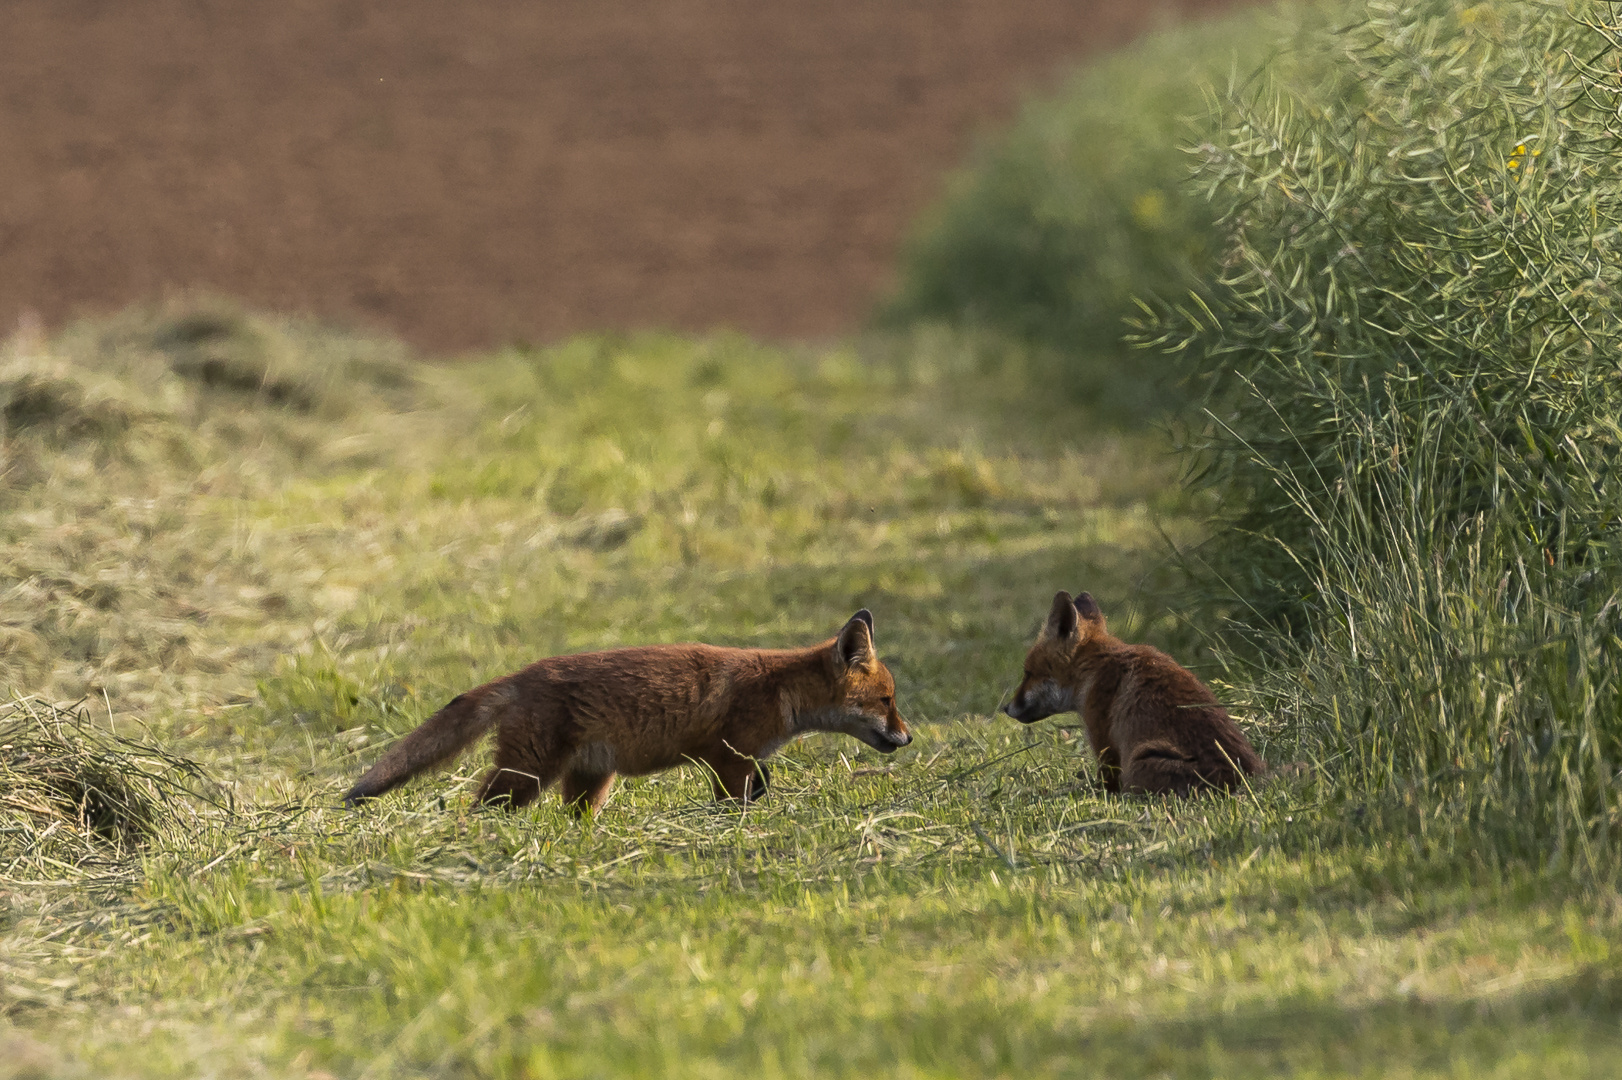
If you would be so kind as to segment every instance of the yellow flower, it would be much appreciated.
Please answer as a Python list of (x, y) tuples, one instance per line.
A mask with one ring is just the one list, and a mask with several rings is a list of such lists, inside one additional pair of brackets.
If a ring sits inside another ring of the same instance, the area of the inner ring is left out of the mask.
[(1510, 155), (1506, 165), (1507, 169), (1516, 169), (1521, 167), (1523, 163), (1527, 163), (1541, 154), (1541, 150), (1537, 149), (1529, 150), (1524, 143), (1517, 145)]

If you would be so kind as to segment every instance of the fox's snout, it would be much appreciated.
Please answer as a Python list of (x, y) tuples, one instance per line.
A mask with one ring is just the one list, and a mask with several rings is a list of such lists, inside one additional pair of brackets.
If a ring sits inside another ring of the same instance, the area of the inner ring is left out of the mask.
[(908, 728), (898, 715), (894, 715), (887, 726), (879, 730), (880, 739), (890, 745), (886, 746), (875, 743), (875, 748), (888, 753), (910, 744), (912, 737)]
[(1022, 683), (1011, 700), (1004, 705), (1001, 711), (1012, 718), (1026, 724), (1033, 723), (1074, 707), (1071, 694), (1051, 679), (1045, 679), (1034, 683)]
[(884, 721), (870, 729), (871, 738), (865, 734), (857, 736), (882, 753), (891, 753), (900, 748), (910, 744), (912, 737), (906, 723), (892, 710), (891, 715)]
[(1022, 694), (1016, 694), (1014, 698), (1003, 705), (1001, 711), (1010, 717), (1025, 723), (1031, 723), (1041, 717), (1029, 716)]

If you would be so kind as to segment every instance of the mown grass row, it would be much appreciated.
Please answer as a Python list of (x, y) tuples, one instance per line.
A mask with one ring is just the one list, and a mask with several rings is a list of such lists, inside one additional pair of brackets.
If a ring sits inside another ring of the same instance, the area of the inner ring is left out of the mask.
[[(1098, 798), (1078, 728), (1024, 727), (993, 715), (1054, 588), (1089, 588), (1106, 601), (1115, 631), (1192, 651), (1163, 567), (1163, 534), (1189, 544), (1200, 530), (1155, 436), (1100, 436), (1082, 408), (1033, 393), (978, 352), (791, 353), (734, 341), (645, 337), (499, 355), (449, 368), (409, 364), (411, 399), (329, 419), (239, 388), (168, 415), (196, 453), (121, 472), (117, 442), (35, 443), (42, 460), (100, 453), (113, 467), (18, 490), (9, 518), (20, 566), (48, 567), (63, 527), (106, 529), (120, 488), (176, 507), (164, 526), (140, 534), (139, 586), (30, 631), (61, 657), (100, 620), (165, 620), (156, 603), (194, 606), (172, 683), (138, 654), (107, 651), (52, 664), (41, 691), (58, 698), (90, 688), (89, 731), (33, 702), (58, 748), (51, 775), (91, 776), (108, 759), (203, 770), (136, 844), (98, 834), (88, 785), (56, 785), (44, 813), (6, 819), (0, 952), (0, 1047), (49, 1075), (818, 1075), (1183, 1074), (1380, 1069), (1432, 1076), (1504, 1063), (1601, 1075), (1620, 1053), (1606, 1024), (1622, 923), (1581, 883), (1551, 882), (1408, 829), (1432, 804), (1374, 799), (1332, 770), (1239, 799), (1169, 804)], [(771, 800), (742, 814), (714, 806), (691, 770), (625, 782), (601, 818), (580, 825), (550, 801), (518, 815), (479, 813), (467, 801), (480, 755), (357, 814), (336, 798), (382, 746), (466, 686), (550, 652), (682, 638), (772, 646), (822, 639), (859, 605), (869, 605), (917, 742), (896, 758), (828, 737), (780, 754)], [(1302, 714), (1251, 708), (1240, 713), (1264, 754), (1290, 760), (1320, 742)], [(42, 345), (68, 375), (79, 361), (68, 336)], [(30, 748), (11, 735), (9, 764), (22, 790)], [(360, 426), (378, 433), (361, 457), (343, 455)], [(231, 656), (216, 675), (186, 657)], [(246, 444), (216, 432), (267, 431)]]

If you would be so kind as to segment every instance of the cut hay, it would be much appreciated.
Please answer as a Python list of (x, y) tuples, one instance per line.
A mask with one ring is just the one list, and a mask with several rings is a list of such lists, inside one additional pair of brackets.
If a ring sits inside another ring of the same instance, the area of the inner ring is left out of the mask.
[(47, 357), (20, 357), (0, 363), (0, 432), (9, 437), (36, 435), (57, 444), (92, 441), (115, 441), (147, 416), (148, 410), (130, 399), (124, 387), (97, 373), (80, 370), (63, 361)]
[(194, 825), (201, 807), (229, 808), (228, 796), (213, 783), (197, 762), (155, 745), (121, 735), (91, 721), (83, 707), (62, 707), (27, 698), (0, 706), (0, 886), (99, 882), (110, 884), (135, 878), (139, 852), (152, 842), (176, 835)]

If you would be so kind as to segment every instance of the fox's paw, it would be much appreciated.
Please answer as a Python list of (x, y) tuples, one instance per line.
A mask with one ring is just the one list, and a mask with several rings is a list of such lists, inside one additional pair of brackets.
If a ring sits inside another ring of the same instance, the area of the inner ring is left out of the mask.
[(764, 763), (756, 762), (754, 771), (749, 778), (746, 801), (753, 802), (760, 800), (768, 791), (770, 784), (770, 771)]

